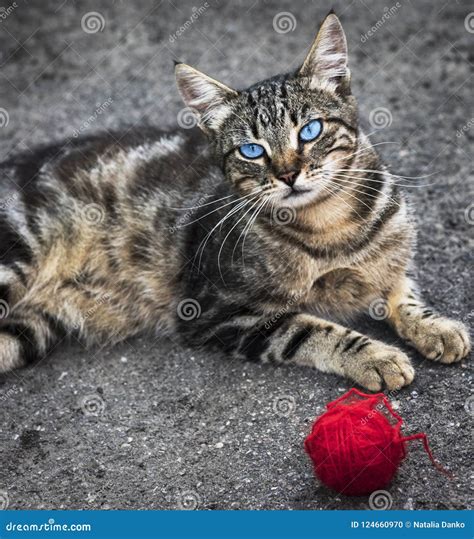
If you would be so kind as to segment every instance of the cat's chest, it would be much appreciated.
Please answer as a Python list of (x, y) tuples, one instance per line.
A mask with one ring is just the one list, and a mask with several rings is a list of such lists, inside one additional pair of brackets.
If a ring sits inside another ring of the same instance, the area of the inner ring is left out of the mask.
[(357, 309), (366, 304), (368, 300), (379, 292), (381, 284), (369, 264), (352, 264), (348, 261), (343, 262), (337, 261), (312, 259), (293, 251), (291, 258), (281, 256), (277, 271), (274, 272), (274, 287), (284, 289), (286, 294), (302, 309), (316, 309), (320, 307), (324, 310), (347, 312)]

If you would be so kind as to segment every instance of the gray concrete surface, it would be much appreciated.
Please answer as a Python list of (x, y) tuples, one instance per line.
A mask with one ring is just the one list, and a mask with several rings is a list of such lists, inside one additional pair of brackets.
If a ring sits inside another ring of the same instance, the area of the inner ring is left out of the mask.
[[(345, 498), (328, 491), (315, 480), (301, 444), (314, 418), (328, 402), (350, 388), (348, 381), (306, 369), (275, 368), (227, 361), (225, 357), (189, 349), (167, 339), (142, 337), (113, 348), (87, 351), (78, 343), (58, 348), (50, 358), (33, 368), (3, 376), (0, 382), (0, 499), (9, 500), (9, 508), (159, 508), (196, 507), (202, 509), (360, 509), (368, 507), (368, 498)], [(331, 6), (328, 2), (198, 1), (192, 2), (16, 1), (0, 12), (0, 107), (9, 114), (0, 131), (0, 157), (81, 132), (87, 132), (144, 122), (175, 126), (181, 106), (173, 81), (172, 57), (180, 58), (238, 87), (298, 65), (322, 18)], [(371, 132), (370, 113), (379, 107), (390, 110), (392, 124), (373, 133), (374, 142), (393, 142), (379, 147), (395, 173), (413, 176), (436, 173), (422, 181), (407, 180), (420, 225), (418, 260), (420, 285), (429, 303), (446, 314), (472, 324), (472, 253), (474, 224), (472, 155), (473, 63), (472, 3), (465, 1), (403, 1), (397, 3), (358, 0), (332, 3), (345, 25), (349, 43), (354, 93), (359, 97), (363, 122)], [(389, 492), (395, 509), (461, 509), (469, 507), (473, 498), (472, 435), (472, 364), (468, 361), (453, 367), (437, 366), (410, 352), (418, 371), (415, 382), (394, 397), (408, 433), (427, 431), (435, 456), (455, 474), (453, 481), (436, 472), (416, 441)], [(94, 34), (83, 31), (80, 19), (91, 10), (103, 16), (104, 27)], [(371, 334), (396, 343), (395, 335), (376, 322), (368, 321), (358, 324)], [(288, 10), (295, 18), (287, 33), (277, 33), (273, 26), (274, 16)], [(108, 100), (109, 105), (91, 121), (87, 119)], [(372, 36), (365, 35), (380, 20)]]

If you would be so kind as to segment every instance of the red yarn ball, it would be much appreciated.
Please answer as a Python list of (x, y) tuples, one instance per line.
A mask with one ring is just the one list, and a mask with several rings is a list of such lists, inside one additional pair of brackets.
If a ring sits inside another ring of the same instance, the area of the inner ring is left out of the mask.
[(400, 432), (402, 418), (396, 414), (384, 394), (368, 395), (352, 388), (348, 393), (327, 405), (327, 411), (316, 420), (311, 432), (305, 441), (305, 449), (313, 462), (316, 475), (325, 485), (345, 495), (365, 495), (384, 488), (389, 484), (406, 454), (404, 442), (410, 439), (423, 439), (428, 454), (432, 457), (427, 444), (426, 435), (420, 434), (403, 438)]

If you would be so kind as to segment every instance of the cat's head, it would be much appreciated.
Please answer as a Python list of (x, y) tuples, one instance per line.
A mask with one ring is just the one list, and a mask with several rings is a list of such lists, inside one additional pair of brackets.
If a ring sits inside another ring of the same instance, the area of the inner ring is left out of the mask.
[(301, 68), (292, 74), (273, 77), (241, 91), (234, 90), (185, 64), (176, 64), (176, 76), (179, 89), (185, 103), (196, 115), (201, 129), (206, 133), (227, 177), (242, 195), (253, 193), (266, 197), (271, 193), (272, 203), (278, 206), (302, 207), (328, 198), (337, 191), (337, 177), (333, 173), (340, 168), (344, 168), (355, 150), (357, 142), (357, 106), (350, 90), (350, 74), (347, 64), (347, 47), (345, 35), (338, 18), (332, 12), (326, 18)]

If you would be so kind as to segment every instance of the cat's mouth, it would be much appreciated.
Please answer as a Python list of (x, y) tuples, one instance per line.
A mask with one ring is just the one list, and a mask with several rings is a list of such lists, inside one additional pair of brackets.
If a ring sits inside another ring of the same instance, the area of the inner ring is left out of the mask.
[(301, 196), (307, 193), (311, 192), (311, 189), (303, 188), (292, 187), (290, 191), (285, 195), (284, 194), (283, 199), (293, 198), (296, 197)]
[(314, 185), (311, 186), (306, 184), (301, 186), (295, 185), (290, 188), (282, 189), (279, 197), (278, 197), (280, 205), (287, 207), (291, 206), (296, 208), (305, 206), (309, 204), (313, 204), (317, 200), (325, 197), (324, 191), (322, 190), (320, 186)]

